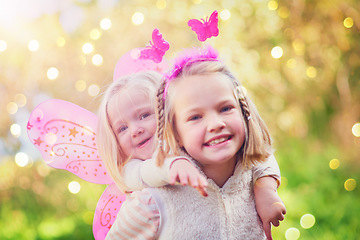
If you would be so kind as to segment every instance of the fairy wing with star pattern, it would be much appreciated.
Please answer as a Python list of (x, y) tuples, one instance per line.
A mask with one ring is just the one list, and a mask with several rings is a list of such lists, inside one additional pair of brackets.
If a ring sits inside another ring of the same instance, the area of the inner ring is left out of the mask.
[(49, 166), (60, 169), (64, 169), (72, 173), (89, 182), (101, 184), (109, 184), (113, 182), (101, 160), (97, 148), (95, 130), (97, 126), (97, 116), (93, 113), (76, 105), (69, 102), (57, 99), (50, 99), (38, 105), (32, 112), (29, 119), (27, 127), (29, 139), (41, 153), (43, 159)]
[(93, 233), (95, 240), (100, 240), (105, 239), (108, 232), (116, 219), (119, 210), (122, 204), (126, 199), (126, 195), (119, 190), (114, 183), (108, 186), (103, 193), (98, 202), (96, 208), (94, 215), (93, 224)]

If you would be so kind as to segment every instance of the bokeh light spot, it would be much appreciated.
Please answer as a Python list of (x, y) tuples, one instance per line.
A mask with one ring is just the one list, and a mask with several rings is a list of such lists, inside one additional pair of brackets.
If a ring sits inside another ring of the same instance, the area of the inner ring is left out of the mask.
[(64, 46), (66, 42), (65, 38), (61, 37), (59, 37), (56, 42), (56, 43), (59, 47), (63, 47)]
[(73, 181), (69, 183), (68, 188), (71, 193), (75, 194), (79, 193), (79, 192), (81, 188), (80, 182), (79, 184), (77, 181)]
[(105, 18), (100, 21), (100, 26), (103, 30), (107, 30), (111, 28), (112, 24), (111, 20), (109, 18)]
[(22, 152), (20, 152), (15, 155), (15, 163), (20, 167), (25, 167), (29, 162), (29, 158), (27, 154)]
[(348, 17), (343, 21), (343, 23), (344, 27), (349, 28), (351, 28), (352, 27), (354, 23), (352, 18)]
[(100, 89), (98, 85), (94, 84), (93, 84), (89, 86), (88, 90), (88, 94), (93, 97), (98, 95), (100, 91)]
[(93, 29), (93, 31), (92, 29), (90, 33), (90, 37), (92, 40), (96, 40), (99, 39), (101, 35), (101, 31), (97, 29)]
[(348, 191), (353, 191), (356, 187), (356, 180), (351, 178), (349, 179), (347, 179), (344, 184), (344, 188)]
[(278, 8), (278, 4), (277, 1), (271, 0), (270, 2), (269, 0), (267, 7), (268, 5), (269, 10), (272, 10), (273, 11), (277, 9)]
[(95, 54), (92, 58), (92, 62), (95, 66), (99, 66), (103, 64), (103, 57), (99, 54)]
[(166, 8), (167, 4), (165, 0), (157, 0), (156, 3), (156, 7), (161, 10)]
[(0, 40), (0, 52), (4, 52), (7, 48), (7, 42), (3, 40)]
[(286, 62), (286, 66), (291, 69), (294, 69), (296, 66), (296, 60), (292, 58), (290, 59)]
[(306, 73), (306, 74), (308, 77), (314, 79), (312, 78), (316, 78), (317, 74), (317, 71), (315, 67), (310, 66), (310, 67), (307, 68)]
[(357, 123), (353, 125), (352, 130), (352, 134), (356, 137), (360, 137), (360, 123)]
[(227, 9), (225, 9), (221, 11), (220, 13), (220, 17), (223, 21), (227, 21), (226, 20), (230, 19), (231, 15), (231, 12)]
[(142, 24), (144, 21), (144, 14), (140, 12), (137, 12), (133, 14), (132, 19), (133, 24), (138, 25)]
[(292, 228), (287, 229), (285, 233), (285, 238), (288, 240), (297, 240), (300, 236), (300, 231), (296, 228), (292, 227)]
[(40, 176), (44, 177), (48, 176), (48, 175), (50, 172), (52, 168), (51, 169), (48, 165), (44, 164), (39, 164), (36, 168), (37, 171)]
[(139, 58), (141, 54), (141, 50), (136, 48), (132, 50), (131, 49), (130, 56), (134, 59), (138, 59)]
[(27, 101), (27, 99), (25, 95), (23, 94), (16, 94), (15, 97), (15, 101), (18, 106), (18, 107), (22, 107), (26, 105)]
[(45, 139), (45, 143), (49, 145), (53, 145), (57, 142), (57, 138), (56, 134), (50, 132), (46, 134), (44, 138)]
[(21, 134), (21, 128), (19, 124), (12, 124), (10, 128), (10, 130), (11, 134), (15, 137), (19, 137)]
[(329, 166), (330, 168), (334, 170), (338, 168), (340, 165), (340, 161), (337, 159), (332, 159), (331, 161), (330, 159)]
[(93, 223), (94, 212), (90, 211), (86, 211), (83, 215), (84, 216), (82, 216), (85, 223), (89, 225), (92, 225)]
[(280, 17), (284, 19), (289, 17), (290, 13), (288, 8), (284, 7), (280, 7), (282, 8), (279, 8), (278, 13)]
[(283, 55), (283, 49), (281, 47), (277, 46), (275, 47), (271, 50), (271, 53), (272, 57), (277, 59), (282, 57)]
[(302, 56), (304, 53), (305, 49), (305, 45), (303, 41), (304, 40), (299, 39), (295, 39), (292, 43), (292, 46), (295, 51), (296, 54)]
[(40, 45), (39, 46), (39, 42), (36, 40), (32, 40), (28, 43), (28, 47), (29, 51), (34, 52), (38, 50)]
[(59, 76), (59, 72), (57, 68), (54, 67), (50, 67), (52, 68), (49, 68), (47, 72), (47, 76), (49, 80), (54, 80)]
[(75, 84), (75, 89), (79, 92), (83, 92), (86, 88), (86, 82), (83, 80), (78, 80)]
[(35, 109), (32, 113), (33, 118), (37, 120), (37, 121), (41, 121), (42, 120), (44, 116), (44, 112), (43, 111), (39, 109)]
[(93, 50), (94, 48), (92, 44), (90, 43), (85, 43), (84, 45), (83, 43), (82, 49), (83, 53), (88, 54), (90, 54)]
[(308, 229), (314, 226), (315, 222), (315, 217), (311, 214), (305, 214), (301, 217), (300, 222), (300, 224), (302, 228), (307, 229)]
[(13, 114), (15, 114), (18, 110), (18, 105), (14, 102), (9, 102), (6, 107), (8, 113), (12, 115)]

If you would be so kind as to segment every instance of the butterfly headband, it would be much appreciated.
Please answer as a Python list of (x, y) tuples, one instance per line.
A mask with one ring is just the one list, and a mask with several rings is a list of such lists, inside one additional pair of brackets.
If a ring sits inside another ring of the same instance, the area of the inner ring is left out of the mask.
[(165, 100), (169, 86), (173, 79), (177, 77), (182, 72), (185, 67), (189, 67), (195, 63), (207, 61), (219, 61), (218, 54), (218, 52), (210, 45), (209, 45), (204, 48), (197, 48), (191, 49), (183, 54), (179, 56), (175, 59), (174, 67), (173, 68), (165, 77), (166, 84), (163, 95), (163, 99)]
[[(163, 60), (162, 59), (167, 50), (170, 48), (170, 44), (165, 40), (161, 34), (158, 29), (154, 29), (152, 33), (152, 41), (150, 41), (150, 46), (146, 46), (146, 48), (142, 49), (136, 53), (132, 52), (132, 57), (136, 59), (145, 60), (152, 60), (156, 64), (161, 64)], [(219, 35), (218, 21), (218, 12), (215, 10), (210, 16), (209, 18), (199, 20), (195, 19), (190, 19), (188, 22), (188, 26), (190, 26), (191, 30), (195, 32), (199, 41), (204, 42), (207, 38), (215, 37)], [(127, 68), (126, 64), (121, 64), (126, 68)], [(128, 70), (121, 70), (124, 71), (130, 71)], [(152, 66), (147, 68), (154, 67)], [(149, 63), (146, 64), (150, 65)], [(125, 61), (122, 62), (125, 63)], [(136, 68), (142, 68), (141, 67)]]
[(168, 71), (169, 67), (168, 62), (163, 57), (165, 53), (170, 47), (169, 43), (163, 39), (162, 35), (158, 29), (154, 29), (152, 33), (152, 41), (150, 41), (150, 46), (146, 46), (145, 48), (136, 48), (131, 50), (123, 55), (118, 61), (115, 67), (113, 77), (113, 81), (117, 80), (123, 76), (141, 71), (156, 71), (162, 73)]

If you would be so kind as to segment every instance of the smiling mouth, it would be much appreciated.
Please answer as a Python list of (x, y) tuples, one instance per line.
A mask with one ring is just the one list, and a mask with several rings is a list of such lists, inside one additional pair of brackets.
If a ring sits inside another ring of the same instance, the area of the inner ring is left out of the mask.
[(214, 146), (218, 144), (222, 143), (229, 140), (230, 138), (231, 140), (231, 136), (227, 136), (229, 137), (224, 137), (216, 139), (213, 140), (207, 143), (205, 143), (205, 146)]
[(137, 145), (137, 148), (140, 148), (146, 144), (151, 138), (152, 137), (148, 138), (144, 140)]

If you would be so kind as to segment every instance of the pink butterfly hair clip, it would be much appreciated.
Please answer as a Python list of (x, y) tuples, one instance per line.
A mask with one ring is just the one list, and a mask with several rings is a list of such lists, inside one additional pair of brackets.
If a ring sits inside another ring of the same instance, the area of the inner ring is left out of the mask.
[(152, 33), (152, 40), (153, 42), (150, 41), (150, 46), (147, 46), (147, 48), (141, 51), (140, 59), (150, 59), (154, 61), (156, 63), (160, 63), (165, 53), (170, 47), (169, 43), (163, 39), (162, 35), (159, 31), (158, 29), (154, 29)]
[(209, 19), (207, 17), (205, 20), (203, 19), (200, 21), (196, 19), (190, 19), (188, 22), (188, 26), (190, 26), (192, 30), (196, 32), (199, 41), (204, 42), (207, 38), (211, 38), (212, 36), (216, 37), (219, 33), (218, 24), (218, 12), (215, 10), (211, 15)]
[(210, 61), (220, 61), (219, 56), (217, 51), (210, 45), (207, 46), (203, 48), (193, 48), (186, 51), (182, 54), (175, 58), (173, 67), (168, 74), (164, 75), (167, 82), (164, 91), (163, 95), (163, 99), (165, 100), (167, 93), (167, 92), (169, 85), (173, 79), (180, 75), (184, 68), (190, 66), (195, 63), (199, 62)]

